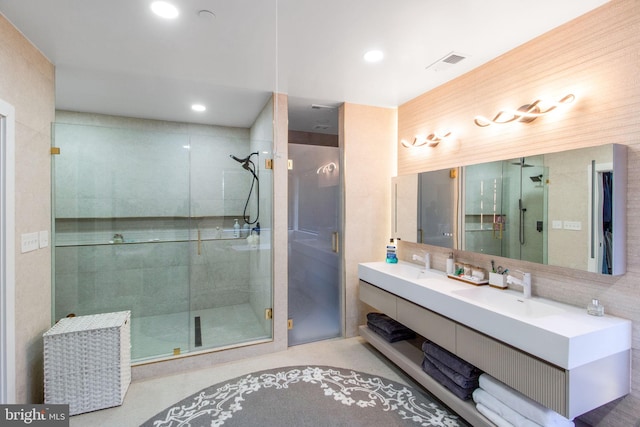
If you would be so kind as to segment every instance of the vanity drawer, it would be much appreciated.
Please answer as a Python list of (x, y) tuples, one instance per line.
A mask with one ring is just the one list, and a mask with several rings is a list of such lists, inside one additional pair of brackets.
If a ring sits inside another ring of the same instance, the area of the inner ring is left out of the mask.
[(392, 318), (397, 320), (397, 316), (396, 303), (397, 297), (390, 293), (380, 289), (366, 282), (360, 280), (360, 293), (359, 297), (361, 301), (382, 312)]
[(456, 329), (456, 341), (457, 355), (485, 372), (545, 406), (567, 417), (567, 376), (566, 371), (543, 361), (473, 330), (458, 324)]
[(401, 298), (397, 298), (397, 309), (398, 321), (429, 340), (450, 351), (455, 354), (456, 348), (456, 323), (423, 307), (410, 302)]

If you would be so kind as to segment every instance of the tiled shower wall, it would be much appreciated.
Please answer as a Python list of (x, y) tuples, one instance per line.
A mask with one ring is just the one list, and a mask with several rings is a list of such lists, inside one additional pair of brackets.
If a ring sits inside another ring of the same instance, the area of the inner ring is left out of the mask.
[[(248, 129), (170, 123), (90, 114), (57, 112), (55, 144), (62, 147), (60, 160), (56, 159), (56, 177), (65, 185), (56, 185), (56, 257), (55, 257), (56, 319), (71, 313), (80, 314), (132, 309), (134, 318), (252, 302), (252, 292), (257, 294), (262, 287), (269, 287), (270, 274), (260, 274), (263, 270), (270, 272), (270, 252), (248, 247), (244, 231), (241, 238), (233, 238), (233, 219), (241, 218), (252, 176), (228, 155), (243, 157), (261, 144), (260, 136)], [(269, 305), (261, 295), (254, 295), (256, 315)], [(263, 185), (263, 206), (267, 210), (270, 182)], [(123, 234), (125, 244), (113, 244), (114, 233)], [(262, 234), (262, 248), (268, 242), (269, 230)], [(262, 181), (270, 181), (270, 176), (264, 176)]]
[(131, 309), (134, 317), (140, 317), (240, 304), (249, 302), (249, 262), (252, 251), (244, 249), (248, 245), (241, 239), (221, 239), (202, 242), (201, 255), (198, 255), (197, 245), (194, 241), (72, 246), (56, 248), (55, 276), (56, 280), (56, 319), (71, 313), (80, 315)]

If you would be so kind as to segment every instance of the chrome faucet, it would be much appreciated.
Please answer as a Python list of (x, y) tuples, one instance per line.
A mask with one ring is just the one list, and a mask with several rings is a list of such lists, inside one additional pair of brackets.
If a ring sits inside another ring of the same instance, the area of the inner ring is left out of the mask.
[(522, 274), (523, 278), (519, 279), (511, 275), (507, 275), (507, 284), (515, 284), (523, 287), (523, 295), (525, 299), (531, 298), (531, 273), (529, 273), (518, 271)]

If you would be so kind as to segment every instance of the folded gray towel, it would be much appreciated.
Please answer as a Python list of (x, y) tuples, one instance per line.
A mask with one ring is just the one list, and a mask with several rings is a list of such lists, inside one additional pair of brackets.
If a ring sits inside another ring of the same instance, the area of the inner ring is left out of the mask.
[(389, 333), (370, 322), (367, 322), (367, 326), (374, 332), (383, 337), (386, 341), (390, 343), (415, 338), (415, 334), (411, 329), (406, 328)]
[(425, 358), (427, 359), (441, 372), (460, 387), (466, 389), (471, 388), (475, 389), (479, 386), (478, 379), (480, 374), (478, 373), (472, 377), (468, 378), (457, 372), (452, 369), (446, 365), (427, 354), (425, 354)]
[(425, 357), (422, 364), (422, 369), (428, 374), (435, 380), (446, 388), (459, 398), (463, 400), (469, 400), (472, 396), (472, 394), (475, 388), (464, 388), (459, 386), (451, 380), (439, 370)]
[(384, 331), (388, 334), (392, 334), (400, 332), (412, 331), (404, 325), (391, 318), (385, 314), (381, 313), (372, 313), (367, 314), (367, 322), (374, 325), (378, 328)]
[(428, 355), (447, 366), (454, 371), (469, 379), (476, 377), (482, 372), (479, 369), (445, 349), (429, 341), (425, 341), (422, 346), (422, 349), (425, 355)]

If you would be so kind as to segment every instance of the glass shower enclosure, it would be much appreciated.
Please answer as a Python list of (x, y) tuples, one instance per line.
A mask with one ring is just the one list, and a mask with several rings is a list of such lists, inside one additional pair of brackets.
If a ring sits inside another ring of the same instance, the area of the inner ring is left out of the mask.
[(140, 361), (272, 340), (272, 326), (269, 314), (272, 307), (271, 211), (272, 191), (272, 172), (263, 167), (273, 148), (272, 134), (263, 135), (265, 125), (247, 129), (212, 126), (201, 126), (77, 113), (63, 117), (53, 126), (54, 145), (61, 149), (53, 164), (54, 235), (54, 321), (69, 315), (83, 315), (128, 310), (132, 312), (132, 359)]
[(470, 251), (546, 264), (547, 256), (547, 216), (548, 192), (546, 182), (548, 171), (544, 164), (543, 156), (534, 156), (467, 166), (465, 170), (464, 193), (464, 248)]

